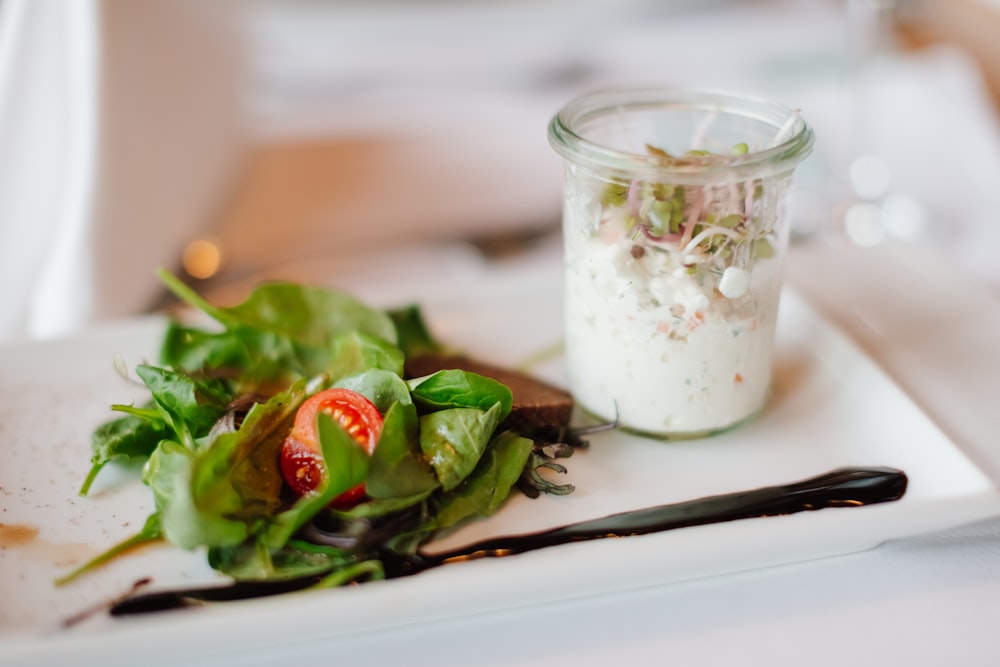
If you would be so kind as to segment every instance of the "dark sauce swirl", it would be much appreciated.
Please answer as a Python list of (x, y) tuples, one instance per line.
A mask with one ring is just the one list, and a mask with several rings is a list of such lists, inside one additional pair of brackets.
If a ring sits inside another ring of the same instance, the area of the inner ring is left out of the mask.
[[(875, 467), (871, 468), (842, 468), (799, 482), (725, 494), (620, 513), (539, 532), (494, 538), (438, 554), (403, 554), (388, 550), (379, 553), (387, 578), (410, 576), (441, 565), (487, 557), (504, 557), (563, 544), (613, 537), (628, 537), (688, 527), (753, 518), (787, 515), (830, 508), (850, 508), (894, 501), (904, 496), (908, 481), (904, 472), (891, 468)], [(310, 576), (281, 581), (239, 582), (228, 585), (133, 595), (114, 604), (110, 609), (111, 615), (124, 615), (187, 607), (207, 602), (217, 602), (253, 598), (301, 590), (317, 584), (321, 577)]]

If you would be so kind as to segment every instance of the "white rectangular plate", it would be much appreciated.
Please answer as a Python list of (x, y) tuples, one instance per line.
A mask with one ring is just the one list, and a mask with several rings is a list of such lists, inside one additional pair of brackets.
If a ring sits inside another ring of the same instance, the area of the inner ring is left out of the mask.
[[(120, 620), (98, 614), (68, 629), (61, 625), (69, 617), (126, 591), (138, 578), (153, 577), (150, 590), (215, 580), (202, 555), (163, 546), (146, 547), (64, 588), (53, 587), (54, 577), (138, 530), (152, 505), (148, 490), (138, 482), (138, 471), (112, 466), (101, 474), (89, 498), (75, 495), (88, 467), (90, 431), (109, 415), (109, 404), (144, 398), (144, 390), (124, 383), (112, 366), (119, 353), (130, 366), (156, 356), (164, 322), (156, 317), (124, 322), (71, 339), (9, 346), (0, 351), (0, 658), (33, 664), (132, 665), (138, 659), (180, 661), (193, 656), (274, 650), (311, 639), (646, 586), (867, 549), (889, 539), (946, 528), (1000, 513), (1000, 496), (992, 483), (870, 360), (791, 291), (782, 303), (774, 396), (761, 418), (744, 427), (709, 439), (664, 443), (614, 432), (592, 436), (590, 448), (565, 461), (577, 492), (567, 497), (515, 498), (492, 519), (468, 525), (441, 541), (449, 546), (493, 535), (526, 532), (624, 510), (795, 481), (842, 466), (889, 466), (903, 469), (911, 481), (904, 499), (893, 503), (725, 523), (639, 537), (574, 544), (511, 557), (451, 565), (410, 578)], [(561, 287), (552, 270), (507, 273), (457, 286), (425, 287), (418, 297), (436, 335), (486, 360), (511, 364), (560, 339)], [(396, 305), (419, 294), (372, 290), (360, 296), (382, 305)], [(558, 360), (539, 370), (551, 380), (562, 379)]]

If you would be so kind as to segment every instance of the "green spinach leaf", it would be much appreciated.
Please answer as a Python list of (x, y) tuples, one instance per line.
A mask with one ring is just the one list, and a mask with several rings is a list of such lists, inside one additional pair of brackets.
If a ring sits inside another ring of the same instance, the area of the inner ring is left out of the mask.
[(161, 442), (148, 461), (144, 476), (152, 491), (164, 536), (172, 543), (184, 549), (192, 549), (202, 546), (220, 546), (235, 545), (244, 541), (249, 535), (247, 524), (242, 521), (226, 518), (225, 514), (239, 511), (239, 497), (231, 488), (223, 498), (220, 493), (213, 499), (214, 507), (202, 508), (192, 494), (192, 482), (195, 453), (178, 443), (167, 440)]
[(380, 338), (394, 344), (397, 340), (396, 330), (391, 318), (384, 312), (371, 308), (351, 296), (338, 291), (284, 282), (267, 283), (257, 287), (243, 303), (230, 308), (218, 307), (210, 304), (169, 272), (161, 271), (159, 275), (167, 287), (183, 300), (206, 313), (228, 329), (245, 328), (272, 332), (294, 341), (317, 347), (326, 347), (337, 337), (346, 333), (357, 332)]
[(367, 398), (373, 403), (380, 414), (386, 415), (395, 403), (412, 404), (412, 398), (406, 383), (398, 374), (390, 370), (379, 368), (374, 368), (360, 373), (344, 377), (335, 382), (333, 386), (358, 392)]
[(312, 575), (321, 575), (353, 565), (358, 557), (351, 551), (292, 539), (282, 548), (275, 550), (268, 549), (259, 542), (250, 541), (235, 545), (208, 549), (208, 562), (213, 569), (242, 581), (288, 579)]
[(150, 455), (161, 439), (173, 436), (173, 431), (159, 415), (154, 403), (150, 400), (142, 410), (147, 414), (156, 414), (155, 418), (128, 414), (105, 422), (94, 431), (91, 438), (91, 467), (79, 491), (80, 496), (86, 496), (97, 476), (106, 464), (116, 458), (135, 459), (145, 459)]
[(178, 371), (193, 373), (208, 370), (227, 369), (242, 370), (251, 368), (251, 352), (246, 340), (236, 331), (209, 332), (195, 327), (188, 327), (173, 319), (169, 324), (160, 351), (160, 359), (161, 363)]
[(497, 403), (500, 407), (499, 416), (501, 422), (510, 412), (513, 400), (512, 392), (507, 386), (491, 378), (467, 371), (456, 369), (440, 370), (428, 376), (408, 381), (415, 403), (426, 409), (436, 410), (460, 407), (487, 410)]
[(533, 442), (510, 431), (506, 431), (497, 436), (486, 451), (473, 472), (461, 485), (449, 494), (442, 495), (427, 529), (432, 531), (450, 527), (462, 520), (472, 517), (488, 517), (495, 513), (507, 498), (521, 474), (533, 448)]
[(147, 365), (140, 365), (135, 368), (137, 374), (151, 391), (153, 399), (161, 411), (165, 422), (173, 429), (181, 443), (193, 450), (195, 439), (207, 433), (224, 412), (231, 397), (224, 384), (216, 380), (196, 380), (190, 376), (163, 368)]
[(388, 310), (387, 313), (394, 323), (398, 336), (398, 344), (407, 358), (423, 354), (444, 352), (447, 348), (432, 335), (423, 317), (421, 309), (416, 304)]
[(350, 332), (337, 337), (333, 340), (329, 349), (323, 356), (313, 360), (315, 364), (324, 365), (334, 381), (372, 369), (381, 369), (390, 371), (398, 375), (402, 375), (404, 358), (398, 347), (382, 339), (358, 332)]
[(457, 408), (442, 410), (425, 415), (420, 418), (420, 443), (422, 451), (433, 468), (445, 492), (455, 488), (475, 468), (500, 420), (501, 405), (497, 402), (488, 411), (471, 408)]
[[(199, 449), (192, 472), (192, 495), (199, 507), (210, 508), (228, 518), (241, 520), (248, 523), (271, 516), (282, 505), (280, 496), (283, 483), (278, 464), (282, 444), (293, 423), (297, 409), (308, 396), (323, 384), (323, 378), (316, 378), (310, 382), (300, 381), (287, 391), (274, 396), (265, 403), (258, 403), (251, 408), (237, 431), (221, 434)], [(239, 499), (237, 507), (229, 507), (231, 498)]]
[(419, 437), (419, 424), (416, 410), (412, 403), (396, 402), (385, 415), (381, 436), (372, 456), (370, 469), (366, 483), (367, 495), (377, 499), (422, 497), (440, 485), (437, 476), (418, 447)]

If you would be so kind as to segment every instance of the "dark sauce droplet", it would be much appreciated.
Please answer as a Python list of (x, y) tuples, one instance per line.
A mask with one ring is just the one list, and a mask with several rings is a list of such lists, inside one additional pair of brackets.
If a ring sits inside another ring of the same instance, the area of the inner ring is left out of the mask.
[[(481, 558), (509, 556), (558, 545), (605, 538), (634, 536), (688, 527), (753, 518), (785, 515), (828, 508), (850, 508), (894, 501), (904, 496), (908, 481), (905, 473), (897, 469), (877, 467), (873, 468), (843, 468), (799, 482), (707, 497), (699, 499), (620, 513), (535, 533), (494, 538), (438, 554), (402, 554), (385, 550), (380, 555), (387, 579), (410, 576), (441, 565)], [(252, 598), (301, 590), (317, 583), (321, 577), (314, 576), (274, 582), (239, 582), (229, 585), (135, 595), (114, 605), (111, 609), (113, 616), (179, 608), (202, 603)]]

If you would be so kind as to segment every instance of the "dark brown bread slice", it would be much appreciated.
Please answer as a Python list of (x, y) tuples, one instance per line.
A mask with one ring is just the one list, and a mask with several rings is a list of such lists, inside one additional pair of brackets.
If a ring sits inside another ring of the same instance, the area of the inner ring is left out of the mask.
[(441, 370), (456, 369), (464, 370), (497, 380), (510, 388), (513, 395), (513, 407), (510, 415), (504, 423), (507, 428), (523, 433), (531, 433), (566, 426), (569, 422), (573, 407), (573, 398), (568, 392), (522, 372), (489, 364), (463, 355), (421, 354), (405, 361), (405, 374), (407, 378), (421, 377)]

